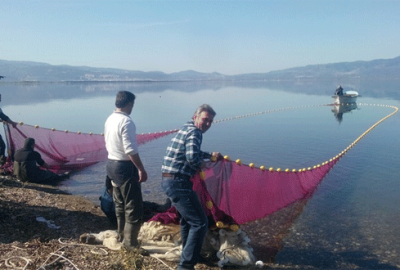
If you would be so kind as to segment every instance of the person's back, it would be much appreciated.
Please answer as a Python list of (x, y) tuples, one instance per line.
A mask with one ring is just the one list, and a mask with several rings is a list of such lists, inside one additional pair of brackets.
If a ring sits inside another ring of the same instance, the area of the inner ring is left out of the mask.
[(36, 182), (38, 181), (37, 177), (39, 174), (39, 169), (36, 164), (35, 153), (34, 151), (26, 148), (22, 148), (15, 153), (14, 158), (14, 174), (19, 180), (23, 181)]
[(34, 151), (35, 141), (33, 138), (26, 138), (24, 143), (24, 147), (15, 152), (14, 159), (14, 174), (18, 179), (22, 181), (35, 182), (51, 182), (58, 179), (62, 179), (60, 176), (50, 171), (41, 169), (37, 166), (39, 165), (44, 167), (49, 170), (49, 167), (41, 157), (40, 152)]

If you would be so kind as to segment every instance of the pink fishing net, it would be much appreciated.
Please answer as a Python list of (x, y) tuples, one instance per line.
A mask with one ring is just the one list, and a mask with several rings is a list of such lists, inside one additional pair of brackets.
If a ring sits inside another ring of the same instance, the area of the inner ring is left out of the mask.
[[(19, 149), (23, 147), (26, 138), (30, 137), (35, 139), (35, 150), (39, 152), (46, 163), (50, 165), (52, 171), (56, 173), (78, 170), (94, 164), (98, 162), (107, 160), (107, 152), (105, 148), (104, 136), (100, 134), (93, 134), (62, 131), (37, 127), (23, 124), (25, 125), (19, 125), (15, 128), (5, 124), (5, 131), (11, 156)], [(176, 130), (137, 135), (137, 143), (140, 145), (153, 140), (170, 134), (176, 132)]]
[[(339, 159), (335, 159), (323, 165), (309, 170), (292, 172), (263, 170), (245, 165), (239, 165), (236, 163), (228, 160), (224, 160), (216, 162), (208, 162), (206, 168), (201, 172), (196, 174), (191, 180), (193, 183), (193, 189), (197, 194), (207, 215), (213, 219), (216, 227), (234, 229), (233, 225), (242, 224), (262, 218), (291, 204), (297, 201), (307, 199), (314, 191), (324, 177)], [(158, 214), (151, 219), (153, 221), (158, 221), (164, 224), (178, 223), (177, 212), (173, 210)]]
[(304, 199), (311, 195), (315, 189), (324, 177), (339, 159), (335, 159), (320, 167), (304, 171), (291, 172), (262, 170), (257, 168), (252, 168), (246, 165), (239, 165), (234, 162), (225, 160), (216, 162), (209, 162), (206, 169), (202, 173), (195, 175), (192, 179), (194, 184), (194, 188), (203, 204), (207, 213), (213, 216), (215, 221), (221, 221), (226, 225), (234, 223), (241, 224), (262, 218), (299, 200)]
[[(323, 178), (339, 159), (335, 159), (324, 165), (310, 170), (293, 172), (283, 172), (264, 170), (243, 165), (227, 160), (215, 162), (208, 162), (206, 169), (192, 178), (193, 188), (198, 195), (208, 216), (212, 217), (217, 227), (228, 227), (232, 225), (244, 223), (262, 218), (299, 200), (308, 198)], [(107, 159), (107, 153), (103, 136), (99, 134), (76, 133), (49, 129), (26, 125), (18, 125), (16, 129), (6, 124), (5, 129), (11, 154), (23, 147), (26, 138), (31, 137), (35, 139), (36, 143), (35, 149), (50, 166), (52, 171), (57, 173), (78, 170)], [(137, 135), (137, 141), (139, 145), (175, 132), (175, 130)], [(152, 218), (165, 224), (178, 222), (177, 212), (172, 210)]]

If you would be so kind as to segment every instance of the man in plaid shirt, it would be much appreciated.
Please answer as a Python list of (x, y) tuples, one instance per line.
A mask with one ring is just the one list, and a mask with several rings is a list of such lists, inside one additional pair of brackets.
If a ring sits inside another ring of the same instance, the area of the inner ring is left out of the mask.
[(192, 188), (193, 185), (190, 179), (203, 165), (204, 159), (208, 159), (214, 156), (219, 159), (223, 157), (217, 152), (213, 152), (212, 154), (201, 151), (202, 135), (210, 128), (216, 113), (209, 105), (203, 103), (196, 111), (193, 116), (192, 120), (186, 123), (172, 140), (167, 148), (162, 167), (162, 187), (181, 216), (180, 224), (181, 228), (182, 252), (178, 270), (193, 269), (198, 261), (203, 241), (208, 228), (208, 219), (196, 194)]

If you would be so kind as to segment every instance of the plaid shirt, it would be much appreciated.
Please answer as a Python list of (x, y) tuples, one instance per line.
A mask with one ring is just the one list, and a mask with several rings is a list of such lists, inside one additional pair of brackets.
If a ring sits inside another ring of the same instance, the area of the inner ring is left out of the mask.
[(176, 174), (176, 173), (185, 175), (192, 177), (197, 171), (200, 167), (202, 160), (206, 159), (211, 157), (211, 154), (201, 151), (200, 149), (202, 141), (202, 132), (195, 126), (193, 121), (190, 121), (185, 124), (177, 134), (171, 141), (166, 151), (166, 155), (164, 157), (162, 168), (162, 172), (171, 173)]

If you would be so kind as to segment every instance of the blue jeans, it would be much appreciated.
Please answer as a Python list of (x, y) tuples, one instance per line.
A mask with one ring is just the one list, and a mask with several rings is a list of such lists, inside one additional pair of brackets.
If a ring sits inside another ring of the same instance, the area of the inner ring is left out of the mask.
[(186, 269), (194, 269), (194, 265), (197, 264), (204, 239), (206, 233), (208, 229), (208, 219), (196, 193), (192, 189), (193, 184), (188, 180), (176, 178), (174, 179), (169, 177), (167, 178), (163, 177), (162, 183), (162, 187), (166, 194), (171, 200), (173, 205), (177, 210), (181, 216), (180, 223), (181, 229), (182, 251), (179, 267), (182, 267)]

